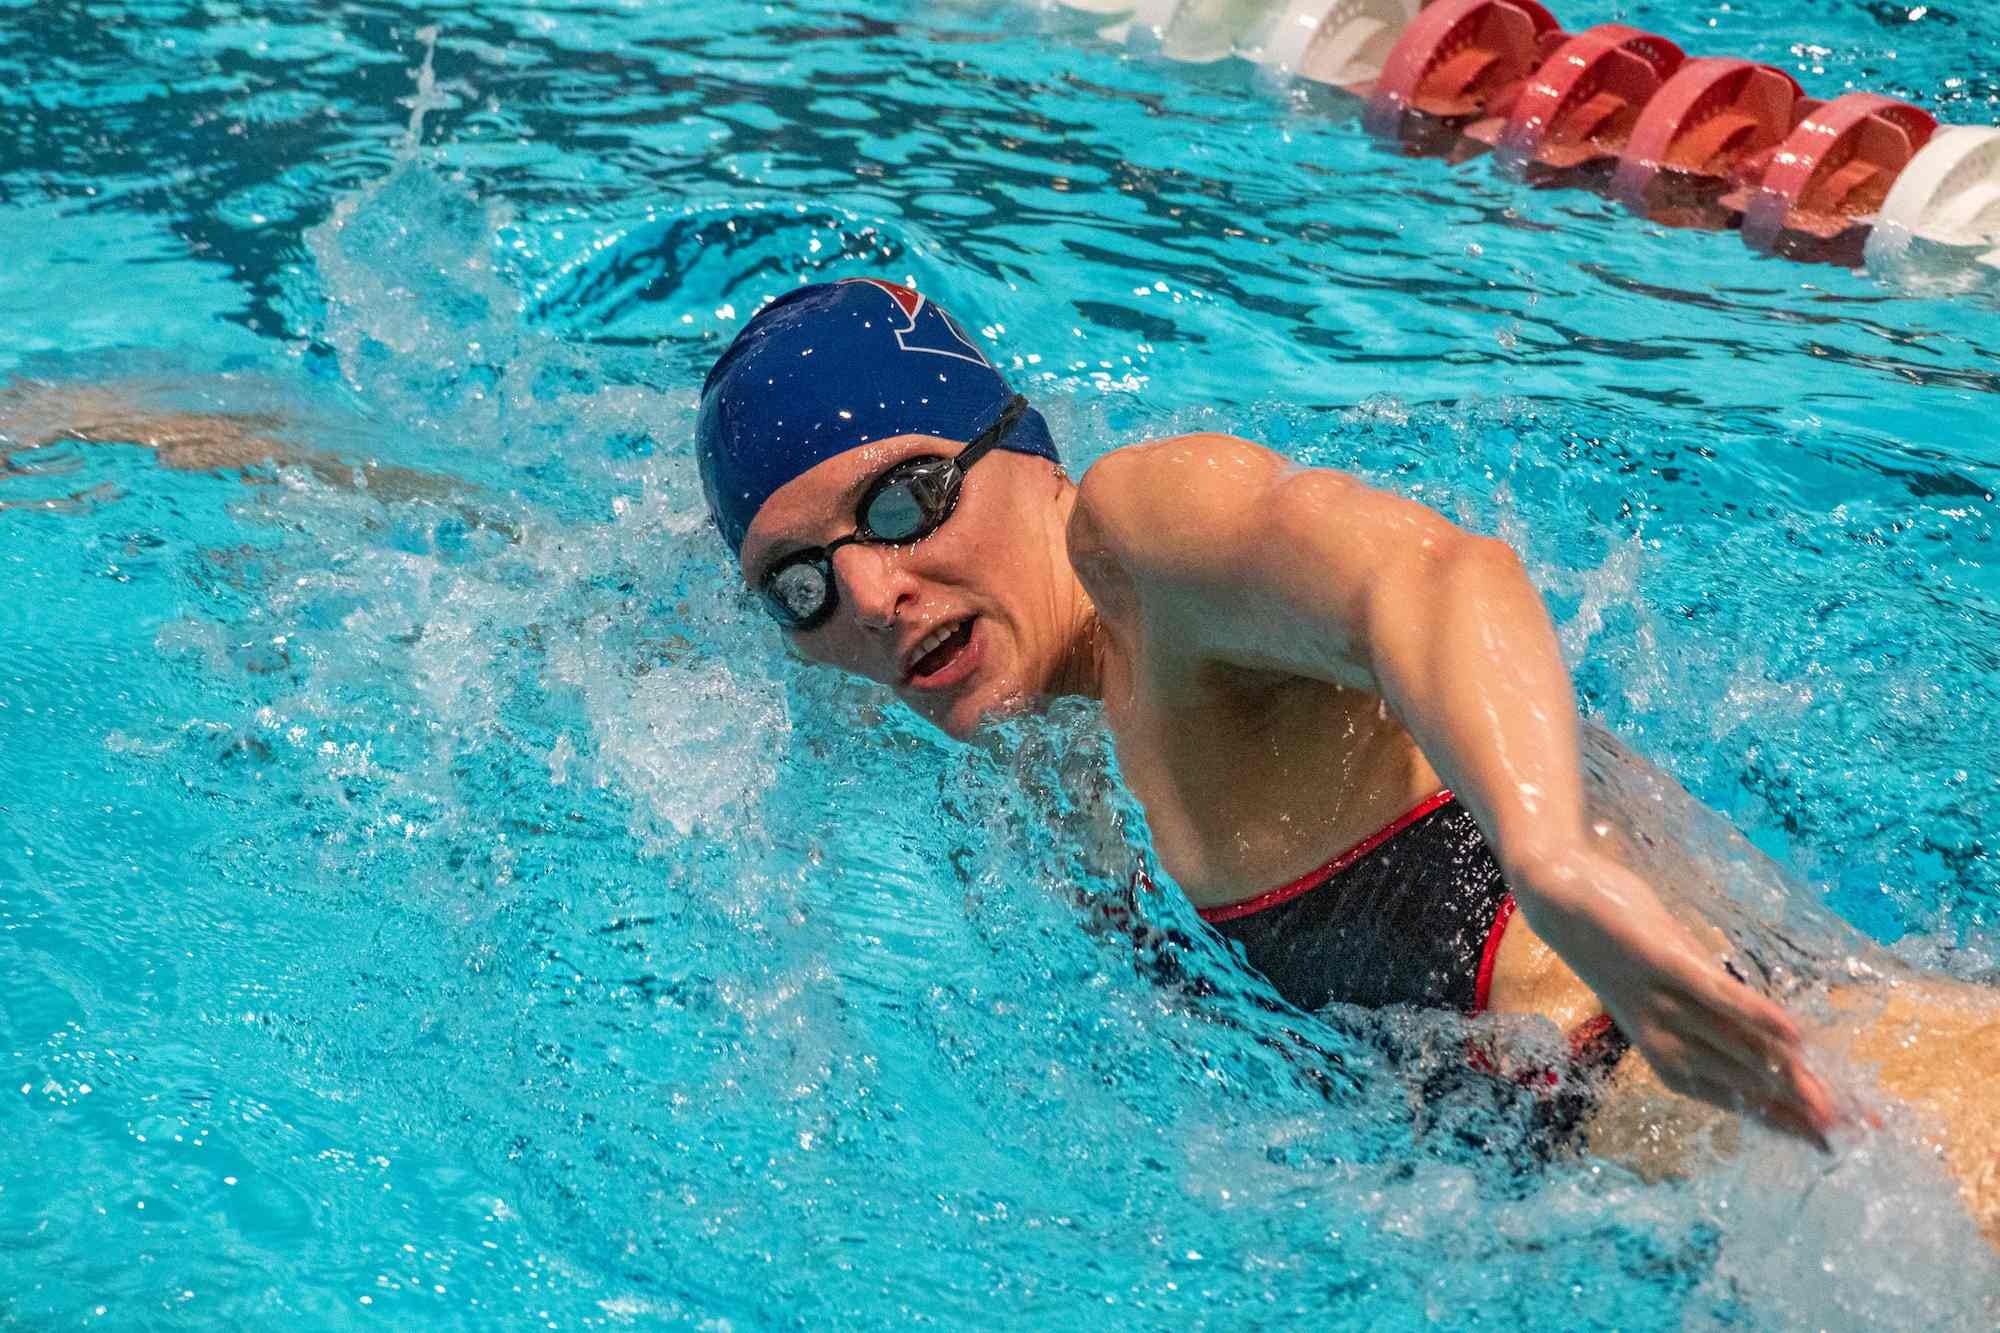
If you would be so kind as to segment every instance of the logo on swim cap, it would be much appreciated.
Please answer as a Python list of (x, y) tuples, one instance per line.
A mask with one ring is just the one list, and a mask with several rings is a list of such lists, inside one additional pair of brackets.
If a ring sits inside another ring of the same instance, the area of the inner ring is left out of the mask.
[[(697, 455), (710, 511), (730, 546), (739, 551), (756, 512), (779, 488), (830, 457), (872, 442), (916, 433), (966, 443), (996, 419), (1013, 394), (1006, 381), (947, 312), (911, 288), (878, 279), (856, 278), (799, 287), (756, 312), (706, 376), (697, 424)], [(1013, 426), (998, 447), (1058, 461), (1057, 453), (1042, 416), (1030, 409)]]
[(984, 366), (991, 364), (963, 332), (948, 314), (914, 290), (881, 279), (858, 278), (841, 280), (841, 284), (865, 284), (879, 289), (888, 295), (905, 321), (894, 330), (898, 345), (904, 351), (955, 357)]

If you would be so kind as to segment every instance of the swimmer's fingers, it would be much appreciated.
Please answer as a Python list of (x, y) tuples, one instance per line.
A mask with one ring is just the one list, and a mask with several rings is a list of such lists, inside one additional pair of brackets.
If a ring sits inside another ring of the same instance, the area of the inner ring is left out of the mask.
[(1539, 870), (1531, 866), (1517, 874), (1516, 895), (1538, 932), (1578, 972), (1670, 1089), (1734, 1110), (1782, 1106), (1821, 1136), (1837, 1123), (1830, 1094), (1805, 1067), (1802, 1033), (1782, 1007), (1728, 975), (1716, 956), (1717, 936), (1707, 948), (1666, 911), (1648, 885), (1626, 868), (1602, 857), (1586, 857)]
[(1829, 1151), (1828, 1139), (1807, 1116), (1790, 1104), (1772, 1101), (1751, 1108), (1751, 1113), (1771, 1127), (1804, 1141), (1823, 1151)]
[[(1707, 1101), (1723, 1109), (1758, 1114), (1781, 1129), (1801, 1123), (1809, 1132), (1802, 1136), (1817, 1144), (1835, 1122), (1829, 1094), (1805, 1068), (1798, 1028), (1779, 1006), (1721, 974), (1698, 950), (1667, 947), (1654, 956), (1661, 972), (1628, 1033), (1666, 1086), (1677, 1093)], [(1784, 1108), (1782, 1113), (1765, 1114), (1765, 1108)]]
[(1660, 1052), (1671, 1069), (1656, 1061), (1655, 1068), (1669, 1088), (1754, 1117), (1824, 1149), (1829, 1135), (1842, 1121), (1831, 1092), (1807, 1064), (1795, 1025), (1775, 1004), (1744, 989), (1743, 998), (1754, 1001), (1749, 1016), (1739, 1016), (1733, 1004), (1720, 1013), (1698, 1004), (1682, 1012), (1672, 1043)]
[(1827, 1139), (1796, 1106), (1777, 1100), (1748, 1098), (1729, 1085), (1696, 1076), (1684, 1090), (1684, 1095), (1752, 1117), (1773, 1129), (1824, 1151), (1829, 1147)]
[[(1805, 1067), (1803, 1034), (1784, 1007), (1733, 977), (1693, 935), (1663, 914), (1646, 924), (1647, 936), (1633, 951), (1652, 967), (1651, 985), (1636, 996), (1653, 1030), (1643, 1021), (1629, 1033), (1665, 1078), (1668, 1066), (1681, 1065), (1690, 1075), (1699, 1073), (1753, 1101), (1794, 1101), (1826, 1128), (1832, 1125), (1831, 1097)], [(1670, 1039), (1675, 1049), (1669, 1049), (1661, 1039)], [(1634, 979), (1628, 967), (1625, 980)]]
[(1709, 1046), (1706, 1051), (1712, 1066), (1729, 1070), (1729, 1076), (1722, 1079), (1696, 1074), (1689, 1094), (1758, 1119), (1773, 1128), (1826, 1151), (1829, 1134), (1839, 1122), (1830, 1093), (1796, 1056), (1780, 1065), (1728, 1068), (1735, 1051)]
[(1821, 1141), (1843, 1121), (1831, 1089), (1810, 1069), (1805, 1057), (1803, 1037), (1796, 1023), (1778, 1004), (1741, 983), (1710, 972), (1704, 995), (1695, 997), (1714, 1019), (1720, 1020), (1721, 1032), (1713, 1036), (1702, 1034), (1711, 1051), (1736, 1065), (1737, 1083), (1747, 1092), (1751, 1110), (1766, 1105), (1784, 1107), (1810, 1127), (1814, 1136)]

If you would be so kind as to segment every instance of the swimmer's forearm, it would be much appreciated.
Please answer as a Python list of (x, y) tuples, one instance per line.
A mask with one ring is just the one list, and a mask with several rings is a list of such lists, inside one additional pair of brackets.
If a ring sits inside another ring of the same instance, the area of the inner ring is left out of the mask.
[(25, 453), (59, 441), (140, 446), (152, 450), (160, 466), (179, 471), (254, 474), (269, 465), (304, 468), (329, 487), (364, 490), (381, 502), (427, 501), (454, 506), (468, 526), (517, 535), (511, 522), (473, 506), (478, 489), (455, 478), (393, 465), (353, 461), (284, 442), (284, 421), (262, 413), (192, 412), (153, 408), (112, 386), (47, 386), (26, 382), (0, 387), (0, 475), (5, 473), (15, 452)]

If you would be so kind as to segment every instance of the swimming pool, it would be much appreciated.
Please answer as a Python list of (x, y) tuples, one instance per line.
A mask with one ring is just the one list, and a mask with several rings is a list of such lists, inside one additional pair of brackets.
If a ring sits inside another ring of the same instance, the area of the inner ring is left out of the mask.
[[(1994, 445), (2000, 335), (1992, 302), (1756, 258), (1730, 235), (1661, 232), (1600, 199), (1377, 152), (1333, 99), (1229, 63), (1195, 68), (1130, 54), (1073, 14), (1010, 3), (704, 3), (701, 7), (150, 4), (123, 21), (81, 4), (0, 5), (0, 372), (181, 411), (244, 413), (295, 444), (391, 466), (362, 490), (302, 467), (259, 483), (160, 467), (140, 448), (62, 444), (19, 454), (0, 482), (0, 1093), (0, 1322), (49, 1325), (1094, 1326), (1991, 1326), (1992, 1268), (1962, 1260), (1945, 1188), (1864, 1159), (1827, 1173), (1771, 1144), (1680, 1185), (1524, 1154), (1524, 1108), (1501, 1096), (1413, 1108), (1386, 1053), (1448, 1049), (1451, 1027), (1274, 1016), (1208, 944), (1137, 946), (1081, 927), (1143, 861), (1143, 836), (1086, 709), (1013, 725), (996, 744), (952, 747), (871, 692), (795, 666), (726, 575), (685, 447), (699, 373), (757, 303), (808, 276), (904, 276), (971, 317), (1079, 463), (1144, 435), (1213, 426), (1370, 476), (1519, 542), (1555, 609), (1588, 706), (1878, 940), (1967, 977), (1991, 972), (1999, 922)], [(1991, 8), (1730, 4), (1569, 9), (1779, 64), (1822, 93), (1853, 81), (1970, 124), (1995, 121), (2000, 15)], [(1160, 955), (1221, 990), (1203, 999), (1155, 976)], [(1161, 928), (1191, 930), (1192, 913), (1165, 900), (1141, 908)]]

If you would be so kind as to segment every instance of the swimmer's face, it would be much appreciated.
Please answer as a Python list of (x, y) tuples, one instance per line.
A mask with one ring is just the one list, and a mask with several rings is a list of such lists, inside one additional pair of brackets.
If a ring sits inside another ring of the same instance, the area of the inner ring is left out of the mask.
[[(1047, 459), (996, 449), (967, 470), (956, 508), (934, 532), (904, 546), (849, 543), (832, 552), (837, 602), (829, 619), (812, 629), (786, 631), (802, 655), (888, 685), (923, 716), (954, 737), (964, 739), (987, 717), (1021, 710), (1043, 694), (1069, 649), (1062, 613), (1074, 582), (1066, 556), (1062, 499), (1068, 484)], [(880, 474), (908, 458), (957, 455), (962, 444), (914, 434), (871, 444), (829, 458), (781, 487), (756, 513), (741, 551), (741, 570), (753, 589), (776, 561), (801, 548), (824, 546), (855, 531), (857, 503)]]

